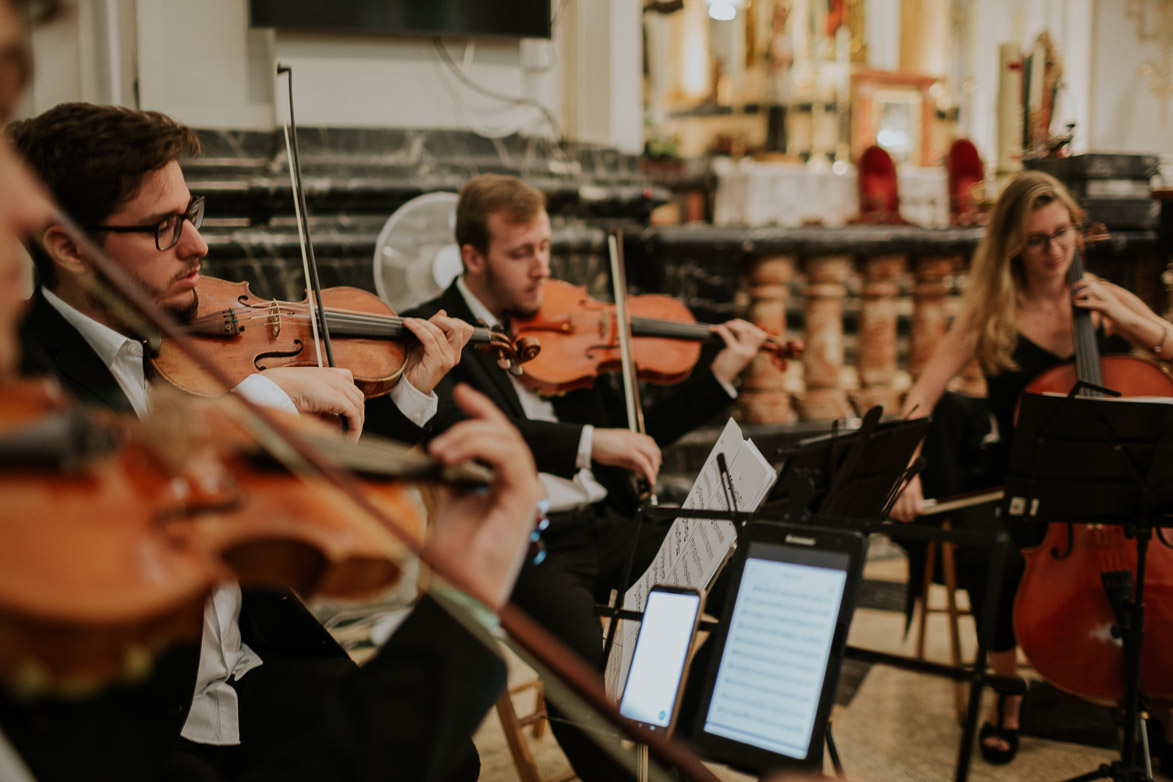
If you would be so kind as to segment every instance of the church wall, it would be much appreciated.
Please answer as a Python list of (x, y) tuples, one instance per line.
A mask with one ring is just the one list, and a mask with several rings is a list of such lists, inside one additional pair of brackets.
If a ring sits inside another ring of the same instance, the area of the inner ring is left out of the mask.
[[(1099, 150), (1173, 155), (1173, 8), (1173, 4), (1156, 2), (1123, 3), (1118, 0), (1098, 0), (1095, 4), (1095, 42), (1091, 64), (1092, 94), (1096, 97), (1089, 135), (1091, 145)], [(1142, 72), (1150, 68), (1156, 81), (1164, 74), (1164, 94), (1151, 88), (1157, 84)], [(1133, 9), (1142, 9), (1143, 17), (1130, 13)]]

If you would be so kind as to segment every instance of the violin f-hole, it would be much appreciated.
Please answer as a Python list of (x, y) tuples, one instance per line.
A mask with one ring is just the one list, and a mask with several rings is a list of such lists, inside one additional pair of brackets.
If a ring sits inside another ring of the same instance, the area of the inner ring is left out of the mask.
[(301, 340), (294, 340), (295, 349), (288, 351), (271, 351), (258, 354), (254, 359), (254, 365), (259, 372), (273, 367), (265, 366), (265, 360), (272, 358), (297, 358), (304, 352), (305, 347)]

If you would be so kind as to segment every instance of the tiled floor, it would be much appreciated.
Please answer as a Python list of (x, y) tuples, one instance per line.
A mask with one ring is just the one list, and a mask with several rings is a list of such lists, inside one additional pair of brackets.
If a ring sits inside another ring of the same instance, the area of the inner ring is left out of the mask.
[[(955, 715), (950, 681), (878, 665), (867, 670), (857, 692), (847, 706), (837, 706), (833, 715), (834, 735), (848, 779), (858, 782), (938, 782), (954, 779), (961, 731)], [(977, 782), (1010, 780), (1061, 781), (1089, 771), (1117, 757), (1112, 750), (1023, 736), (1018, 757), (1008, 766), (993, 767), (975, 755), (968, 778)], [(855, 614), (849, 639), (851, 645), (895, 653), (913, 654), (913, 638), (903, 639), (903, 614), (886, 610), (860, 608)], [(483, 763), (481, 779), (485, 782), (511, 782), (517, 779), (495, 715), (491, 714), (476, 737)], [(868, 561), (865, 578), (901, 582), (905, 579), (905, 561), (891, 549), (873, 545), (873, 551), (885, 550), (889, 553)], [(542, 740), (531, 743), (538, 763), (544, 775), (554, 775), (568, 767), (548, 731)], [(943, 617), (930, 619), (927, 656), (944, 663), (948, 656)], [(972, 622), (963, 619), (963, 649), (973, 649)], [(511, 671), (516, 682), (532, 678), (533, 674), (516, 662)], [(726, 769), (713, 769), (722, 780), (749, 779)]]

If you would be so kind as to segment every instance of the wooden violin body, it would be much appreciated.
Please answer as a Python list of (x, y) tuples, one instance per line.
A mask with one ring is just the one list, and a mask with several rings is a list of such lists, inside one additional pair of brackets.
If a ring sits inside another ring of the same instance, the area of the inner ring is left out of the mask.
[[(297, 303), (261, 299), (252, 294), (247, 284), (202, 277), (197, 288), (199, 310), (185, 328), (191, 346), (224, 371), (232, 382), (237, 383), (254, 373), (275, 367), (319, 366), (308, 297)], [(321, 291), (336, 366), (351, 370), (355, 383), (368, 398), (386, 394), (395, 386), (406, 366), (408, 352), (415, 339), (399, 317), (376, 295), (354, 287), (334, 287)], [(163, 340), (151, 362), (158, 375), (172, 385), (193, 394), (208, 396), (222, 394), (226, 390), (171, 340)], [(531, 340), (512, 342), (502, 334), (482, 328), (474, 330), (471, 342), (497, 353), (504, 367), (518, 366), (539, 352), (538, 344)]]
[[(322, 483), (258, 464), (235, 431), (220, 411), (196, 412), (189, 406), (171, 416), (165, 411), (147, 425), (106, 413), (66, 408), (40, 384), (9, 382), (3, 385), (4, 410), (0, 415), (0, 496), (4, 497), (5, 546), (0, 547), (0, 676), (16, 689), (83, 691), (109, 681), (145, 673), (154, 652), (174, 642), (200, 638), (206, 598), (218, 582), (234, 578), (247, 585), (292, 587), (306, 594), (358, 596), (395, 584), (406, 549), (389, 530), (347, 509)], [(424, 526), (403, 482), (375, 481), (366, 486), (367, 496), (412, 539), (420, 540)]]
[[(600, 373), (620, 370), (621, 359), (615, 306), (589, 298), (584, 287), (552, 279), (546, 281), (542, 307), (533, 317), (513, 320), (514, 337), (533, 337), (541, 342), (542, 352), (526, 364), (522, 383), (539, 393), (553, 395), (591, 386)], [(627, 298), (634, 364), (639, 379), (651, 383), (670, 384), (682, 381), (691, 373), (700, 356), (702, 343), (721, 340), (709, 325), (697, 323), (691, 312), (679, 301), (667, 295), (647, 294)], [(798, 342), (783, 344), (770, 340), (764, 348), (782, 360), (795, 357), (802, 349)]]

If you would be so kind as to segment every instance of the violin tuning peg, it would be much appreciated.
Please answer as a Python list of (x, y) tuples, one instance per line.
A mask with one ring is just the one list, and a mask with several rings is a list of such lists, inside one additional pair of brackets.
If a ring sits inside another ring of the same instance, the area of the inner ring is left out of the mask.
[(512, 364), (509, 368), (509, 372), (513, 375), (519, 377), (523, 375), (524, 371), (523, 367), (517, 364)]
[(504, 356), (499, 356), (497, 363), (499, 368), (503, 370), (512, 371), (513, 366), (513, 362), (508, 358)]

